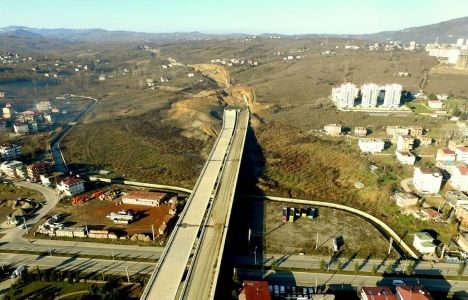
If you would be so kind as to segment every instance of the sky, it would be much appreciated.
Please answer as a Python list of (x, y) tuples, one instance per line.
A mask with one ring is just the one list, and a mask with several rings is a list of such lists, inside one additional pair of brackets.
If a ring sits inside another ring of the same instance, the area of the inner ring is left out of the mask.
[(152, 32), (179, 32), (198, 31), (206, 33), (280, 33), (285, 34), (316, 33), (345, 34), (372, 33), (385, 30), (396, 30), (416, 26), (426, 25), (464, 16), (468, 16), (467, 0), (285, 0), (164, 0), (0, 0), (2, 11), (0, 15), (0, 27), (15, 25), (42, 28), (101, 28), (111, 30), (122, 30)]

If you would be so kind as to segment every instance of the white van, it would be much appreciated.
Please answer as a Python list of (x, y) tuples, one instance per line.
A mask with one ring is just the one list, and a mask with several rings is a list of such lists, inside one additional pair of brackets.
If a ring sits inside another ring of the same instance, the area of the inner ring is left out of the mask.
[(20, 265), (18, 268), (13, 271), (10, 277), (11, 278), (13, 278), (17, 276), (20, 276), (23, 271), (25, 268), (25, 266), (24, 265)]

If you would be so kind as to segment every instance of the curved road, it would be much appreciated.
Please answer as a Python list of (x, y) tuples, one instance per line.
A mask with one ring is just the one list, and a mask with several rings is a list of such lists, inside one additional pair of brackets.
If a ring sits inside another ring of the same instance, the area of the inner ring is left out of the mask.
[(69, 95), (72, 97), (78, 97), (92, 100), (93, 102), (84, 110), (71, 122), (68, 123), (62, 131), (52, 138), (50, 147), (51, 151), (55, 164), (55, 169), (60, 172), (64, 173), (68, 173), (68, 168), (64, 159), (63, 154), (60, 148), (60, 143), (62, 139), (66, 136), (83, 117), (85, 115), (94, 108), (95, 104), (97, 103), (97, 99), (85, 96)]

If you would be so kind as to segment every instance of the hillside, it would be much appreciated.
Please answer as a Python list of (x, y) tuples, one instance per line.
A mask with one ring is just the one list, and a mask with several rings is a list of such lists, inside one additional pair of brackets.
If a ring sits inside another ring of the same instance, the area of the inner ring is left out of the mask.
[(458, 18), (434, 24), (416, 27), (408, 28), (396, 31), (385, 31), (372, 34), (362, 35), (356, 36), (357, 38), (381, 41), (390, 40), (399, 40), (403, 42), (415, 41), (422, 43), (434, 42), (438, 38), (439, 42), (453, 42), (458, 38), (468, 38), (468, 16), (466, 17)]

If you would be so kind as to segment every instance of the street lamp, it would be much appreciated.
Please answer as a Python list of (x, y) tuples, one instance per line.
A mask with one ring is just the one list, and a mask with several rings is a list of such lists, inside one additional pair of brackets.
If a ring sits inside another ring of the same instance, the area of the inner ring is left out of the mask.
[(255, 246), (254, 255), (254, 264), (257, 265), (257, 255), (256, 257), (257, 246)]

